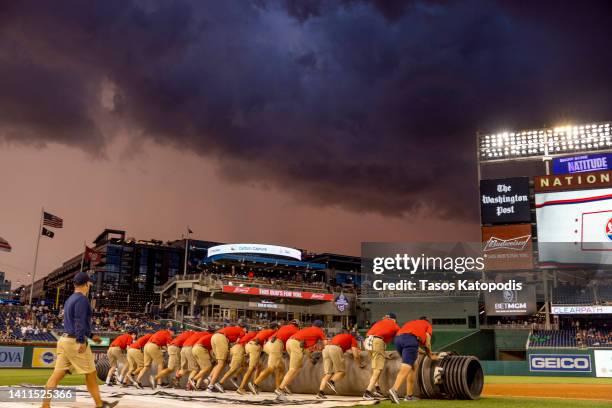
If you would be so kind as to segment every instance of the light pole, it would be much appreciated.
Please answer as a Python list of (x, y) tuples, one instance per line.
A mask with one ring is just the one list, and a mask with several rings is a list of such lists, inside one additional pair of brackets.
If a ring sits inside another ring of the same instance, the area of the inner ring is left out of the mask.
[[(602, 153), (600, 152), (612, 150), (612, 126), (610, 122), (575, 125), (567, 125), (549, 128), (515, 131), (506, 131), (490, 134), (477, 134), (477, 164), (478, 184), (481, 179), (481, 164), (496, 164), (527, 161), (536, 161), (540, 160), (544, 162), (546, 175), (550, 175), (551, 171), (550, 164), (554, 158), (582, 154)], [(542, 277), (545, 297), (546, 329), (550, 329), (550, 304), (547, 272), (543, 271)]]

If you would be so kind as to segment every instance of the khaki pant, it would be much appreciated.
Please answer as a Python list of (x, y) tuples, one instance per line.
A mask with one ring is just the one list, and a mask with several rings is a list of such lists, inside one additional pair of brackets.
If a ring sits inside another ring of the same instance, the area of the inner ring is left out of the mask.
[(249, 341), (245, 347), (245, 351), (249, 358), (249, 363), (248, 368), (254, 368), (258, 365), (262, 351), (262, 347), (258, 343), (254, 341)]
[(225, 335), (221, 333), (215, 333), (211, 338), (212, 351), (215, 359), (219, 361), (223, 361), (227, 360), (228, 355), (229, 351), (229, 341)]
[(125, 364), (126, 362), (126, 357), (121, 348), (119, 347), (113, 346), (115, 347), (110, 347), (107, 352), (107, 356), (109, 361), (111, 365), (115, 365), (115, 366), (119, 363)]
[(178, 370), (181, 364), (181, 348), (173, 345), (169, 345), (168, 348), (168, 356), (169, 354), (168, 366), (167, 368), (174, 370)]
[(324, 366), (324, 374), (331, 374), (339, 372), (345, 372), (346, 370), (343, 350), (340, 346), (334, 345), (327, 345), (323, 350), (322, 354)]
[(244, 360), (245, 356), (245, 348), (243, 345), (236, 343), (230, 350), (230, 358), (231, 356), (230, 365), (230, 369), (238, 369), (242, 364)]
[(127, 357), (129, 368), (130, 373), (134, 373), (138, 370), (142, 369), (144, 366), (144, 356), (143, 352), (139, 349), (133, 348), (128, 348), (127, 353)]
[(185, 346), (181, 348), (180, 357), (180, 369), (184, 371), (192, 371), (197, 370), (197, 364), (192, 352), (193, 348), (192, 346)]
[(192, 347), (192, 354), (196, 363), (200, 370), (203, 370), (212, 367), (211, 357), (209, 352), (206, 348), (201, 345), (197, 345)]
[(289, 355), (289, 369), (299, 369), (302, 367), (304, 355), (304, 351), (300, 345), (300, 341), (295, 339), (288, 339), (286, 345), (286, 349)]
[(269, 341), (265, 343), (263, 350), (268, 356), (268, 360), (267, 365), (268, 368), (276, 368), (282, 365), (283, 361), (282, 356), (284, 348), (282, 340), (276, 338), (274, 342)]
[(163, 364), (164, 361), (162, 349), (156, 344), (150, 342), (145, 345), (144, 350), (144, 366), (146, 369), (150, 368), (153, 361), (157, 365)]
[(77, 343), (76, 339), (65, 336), (62, 336), (57, 343), (57, 352), (56, 350), (57, 359), (55, 365), (55, 370), (69, 371), (73, 374), (88, 374), (96, 371), (93, 353), (90, 346), (88, 344), (84, 353), (79, 353), (78, 350), (81, 344)]
[(385, 355), (386, 345), (384, 341), (380, 338), (376, 337), (372, 339), (372, 346), (370, 352), (369, 350), (371, 361), (372, 369), (376, 369), (383, 370), (385, 363)]

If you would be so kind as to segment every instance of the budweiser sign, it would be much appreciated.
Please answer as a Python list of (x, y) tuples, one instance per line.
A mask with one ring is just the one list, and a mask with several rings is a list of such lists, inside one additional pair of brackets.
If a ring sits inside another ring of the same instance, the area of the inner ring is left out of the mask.
[(486, 242), (483, 248), (483, 251), (486, 252), (498, 250), (511, 250), (520, 251), (524, 250), (527, 245), (531, 239), (531, 234), (523, 236), (509, 239), (504, 239), (493, 236)]
[(228, 285), (224, 285), (223, 288), (224, 293), (258, 296), (275, 297), (290, 298), (329, 301), (333, 301), (333, 294), (327, 293), (304, 292), (300, 291), (295, 291), (280, 289), (261, 288), (253, 287), (245, 287)]
[(482, 228), (482, 236), (483, 250), (486, 270), (508, 270), (506, 271), (529, 269), (533, 268), (532, 237), (531, 224), (516, 224), (512, 225), (496, 226)]

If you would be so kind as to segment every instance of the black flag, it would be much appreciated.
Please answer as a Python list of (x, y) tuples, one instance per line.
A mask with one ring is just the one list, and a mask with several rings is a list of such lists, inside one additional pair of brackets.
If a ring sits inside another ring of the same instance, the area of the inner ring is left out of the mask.
[(46, 229), (48, 228), (43, 227), (42, 230), (42, 235), (51, 238), (55, 237), (54, 236), (54, 232), (50, 230)]

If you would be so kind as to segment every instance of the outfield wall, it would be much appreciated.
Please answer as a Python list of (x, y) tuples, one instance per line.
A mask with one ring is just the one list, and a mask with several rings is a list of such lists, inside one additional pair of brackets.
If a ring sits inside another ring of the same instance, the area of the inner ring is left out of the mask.
[[(24, 343), (24, 345), (12, 343), (10, 344), (0, 344), (0, 369), (5, 368), (53, 368), (56, 360), (56, 347), (55, 343), (38, 343), (32, 344)], [(91, 349), (96, 357), (100, 354), (106, 354), (107, 347), (100, 347)]]

